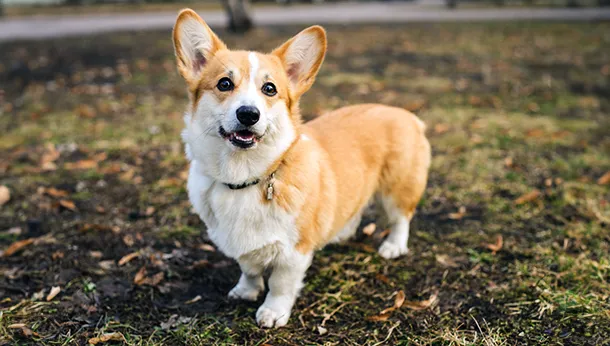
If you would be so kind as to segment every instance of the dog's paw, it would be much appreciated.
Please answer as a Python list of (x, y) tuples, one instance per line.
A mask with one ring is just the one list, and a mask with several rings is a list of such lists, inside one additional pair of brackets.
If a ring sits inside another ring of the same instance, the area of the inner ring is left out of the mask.
[(262, 328), (277, 328), (282, 327), (286, 325), (289, 319), (290, 315), (290, 311), (278, 311), (268, 307), (263, 304), (258, 310), (256, 314), (256, 318), (258, 325)]
[(391, 259), (396, 258), (400, 256), (405, 255), (409, 252), (407, 245), (402, 246), (388, 240), (383, 242), (378, 251), (381, 256), (386, 259)]
[(263, 288), (239, 284), (238, 284), (228, 293), (228, 297), (231, 299), (239, 300), (256, 301), (259, 295)]

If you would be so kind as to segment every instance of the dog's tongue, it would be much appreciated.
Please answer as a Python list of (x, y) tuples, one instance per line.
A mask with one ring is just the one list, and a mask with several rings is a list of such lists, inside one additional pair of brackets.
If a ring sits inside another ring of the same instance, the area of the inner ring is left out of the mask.
[(245, 130), (243, 131), (239, 131), (235, 133), (235, 137), (238, 139), (245, 141), (253, 140), (254, 139), (254, 135), (252, 132)]

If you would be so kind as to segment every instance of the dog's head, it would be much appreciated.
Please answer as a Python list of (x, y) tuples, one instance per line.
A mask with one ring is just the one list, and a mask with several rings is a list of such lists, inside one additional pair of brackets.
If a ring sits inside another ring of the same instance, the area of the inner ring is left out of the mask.
[[(218, 172), (207, 172), (217, 178), (239, 181), (256, 175), (261, 169), (252, 165), (255, 161), (263, 164), (286, 150), (295, 139), (300, 117), (298, 109), (299, 98), (311, 87), (325, 55), (326, 47), (325, 31), (317, 25), (304, 30), (267, 55), (255, 52), (229, 50), (226, 46), (194, 11), (187, 9), (181, 11), (174, 26), (173, 37), (179, 72), (186, 81), (190, 95), (191, 107), (183, 137), (192, 158), (203, 161), (205, 165), (218, 164)], [(229, 177), (219, 171), (233, 170), (232, 166), (238, 166), (237, 170), (248, 172), (229, 172)]]

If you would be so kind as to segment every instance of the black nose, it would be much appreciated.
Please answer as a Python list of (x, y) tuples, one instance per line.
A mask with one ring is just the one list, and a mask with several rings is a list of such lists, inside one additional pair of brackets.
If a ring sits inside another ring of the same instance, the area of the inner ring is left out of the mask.
[(251, 106), (242, 106), (237, 109), (236, 113), (237, 117), (240, 123), (246, 126), (251, 126), (255, 124), (259, 121), (260, 115), (258, 108)]

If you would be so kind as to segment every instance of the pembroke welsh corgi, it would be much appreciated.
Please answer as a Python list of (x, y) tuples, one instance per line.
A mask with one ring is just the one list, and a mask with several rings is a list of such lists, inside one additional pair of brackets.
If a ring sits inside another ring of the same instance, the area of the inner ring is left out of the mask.
[(269, 291), (255, 316), (260, 327), (280, 327), (286, 325), (314, 252), (327, 244), (347, 239), (357, 231), (363, 211), (374, 197), (378, 197), (391, 225), (389, 236), (379, 247), (379, 254), (388, 260), (406, 254), (410, 221), (426, 186), (431, 154), (424, 123), (404, 109), (374, 104), (366, 104), (340, 108), (303, 125), (299, 110), (299, 99), (312, 85), (324, 58), (327, 46), (325, 30), (318, 25), (307, 28), (268, 54), (255, 52), (230, 50), (194, 11), (186, 9), (179, 14), (173, 30), (173, 38), (178, 69), (187, 84), (190, 100), (182, 135), (190, 165), (187, 187), (190, 201), (207, 227), (209, 237), (222, 252), (238, 262), (243, 273), (228, 297), (255, 301), (264, 289), (263, 271), (270, 268)]

